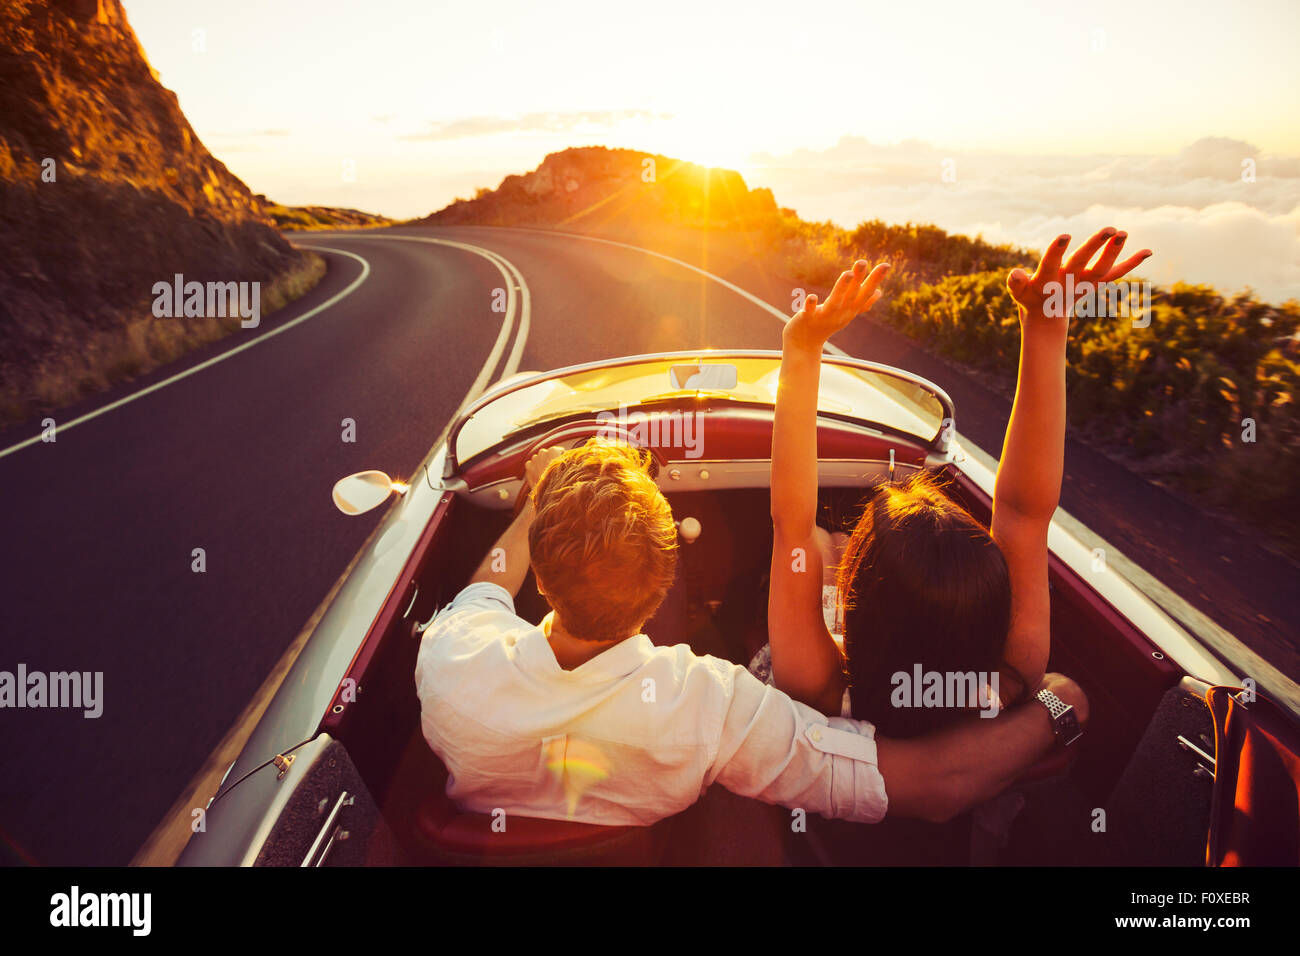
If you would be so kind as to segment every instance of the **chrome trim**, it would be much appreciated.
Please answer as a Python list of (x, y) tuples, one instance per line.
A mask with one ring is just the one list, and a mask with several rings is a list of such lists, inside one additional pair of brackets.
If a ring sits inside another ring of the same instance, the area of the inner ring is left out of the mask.
[(422, 635), (432, 624), (445, 608), (436, 608), (431, 616), (427, 621), (421, 622), (417, 622), (412, 632), (413, 636), (418, 637)]
[[(665, 493), (675, 493), (710, 490), (724, 490), (771, 487), (771, 459), (701, 459), (688, 461), (676, 461), (668, 482), (662, 473), (657, 483)], [(878, 483), (890, 477), (889, 463), (882, 459), (821, 459), (818, 465), (818, 484), (821, 488), (862, 486)], [(921, 470), (920, 466), (898, 461), (896, 468), (911, 473)]]
[(1182, 749), (1190, 751), (1209, 770), (1213, 771), (1217, 766), (1215, 758), (1207, 753), (1182, 735), (1178, 735), (1176, 739), (1179, 745)]
[[(522, 478), (508, 478), (494, 481), (468, 489), (468, 485), (458, 489), (458, 493), (477, 505), (492, 510), (510, 510), (513, 506), (514, 501), (523, 484)], [(508, 493), (503, 498), (500, 493), (503, 489)]]
[[(577, 364), (510, 382), (505, 382), (487, 391), (468, 407), (449, 425), (446, 440), (446, 456), (443, 477), (453, 477), (460, 463), (455, 458), (456, 441), (464, 425), (475, 413), (505, 395), (548, 380), (583, 372), (663, 361), (724, 361), (728, 359), (773, 359), (779, 361), (782, 353), (778, 350), (735, 350), (723, 351), (703, 350), (654, 353)], [(822, 354), (822, 364), (838, 366), (890, 375), (929, 390), (939, 401), (943, 412), (937, 434), (929, 439), (915, 436), (939, 454), (947, 454), (951, 443), (949, 436), (955, 434), (955, 409), (951, 398), (940, 386), (925, 378), (892, 366), (844, 356)], [(839, 418), (833, 413), (819, 412), (819, 415), (834, 419)], [(683, 399), (690, 398), (690, 393), (683, 393)], [(716, 398), (720, 402), (728, 399)]]
[(336, 844), (349, 838), (349, 831), (342, 829), (342, 826), (335, 829), (316, 864), (316, 867), (323, 867), (330, 853)]
[[(660, 473), (656, 483), (665, 494), (690, 491), (765, 488), (770, 486), (771, 472), (771, 459), (701, 459), (672, 462), (673, 467)], [(921, 470), (921, 466), (905, 462), (896, 462), (892, 473), (889, 462), (882, 459), (821, 459), (818, 469), (818, 487), (852, 487), (884, 481), (896, 472), (900, 478)], [(470, 489), (463, 485), (455, 491), (476, 506), (491, 510), (510, 510), (522, 484), (521, 478), (496, 480)], [(508, 497), (503, 499), (498, 495), (502, 488), (510, 489)]]
[[(299, 868), (317, 867), (321, 866), (334, 842), (335, 828), (335, 823), (344, 807), (353, 805), (356, 799), (344, 790), (335, 802), (334, 806), (321, 829), (318, 833)], [(329, 841), (322, 852), (321, 848), (322, 844), (325, 840), (329, 833)]]

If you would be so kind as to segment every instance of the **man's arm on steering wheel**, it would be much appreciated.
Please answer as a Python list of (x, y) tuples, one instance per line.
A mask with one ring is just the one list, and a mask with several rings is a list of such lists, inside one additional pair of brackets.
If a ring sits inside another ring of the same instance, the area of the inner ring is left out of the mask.
[(541, 450), (531, 457), (525, 467), (524, 484), (519, 493), (525, 500), (514, 520), (490, 550), (467, 583), (490, 582), (501, 586), (513, 596), (517, 595), (526, 577), (530, 564), (529, 541), (529, 529), (535, 513), (531, 493), (545, 468), (566, 450), (559, 447), (549, 447)]

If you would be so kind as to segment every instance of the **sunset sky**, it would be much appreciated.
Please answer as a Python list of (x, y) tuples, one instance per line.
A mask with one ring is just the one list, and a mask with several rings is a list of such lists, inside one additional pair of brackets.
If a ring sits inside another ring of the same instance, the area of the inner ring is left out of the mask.
[[(1298, 122), (1300, 4), (1283, 0), (1228, 5), (1193, 0), (1075, 4), (830, 2), (717, 4), (671, 0), (646, 4), (497, 2), (451, 4), (410, 0), (288, 2), (125, 0), (125, 8), (150, 60), (206, 145), (254, 190), (286, 203), (347, 205), (398, 217), (422, 215), (511, 173), (531, 170), (549, 152), (575, 145), (627, 146), (736, 169), (805, 216), (852, 225), (866, 218), (916, 219), (1001, 240), (1034, 243), (1059, 226), (1079, 228), (1116, 210), (1187, 241), (1170, 260), (1202, 279), (1300, 296), (1300, 126)], [(1201, 262), (1202, 243), (1228, 241), (1254, 252), (1248, 263)], [(1259, 164), (1255, 184), (1239, 180), (1243, 158)], [(943, 159), (954, 164), (957, 182), (939, 182)]]

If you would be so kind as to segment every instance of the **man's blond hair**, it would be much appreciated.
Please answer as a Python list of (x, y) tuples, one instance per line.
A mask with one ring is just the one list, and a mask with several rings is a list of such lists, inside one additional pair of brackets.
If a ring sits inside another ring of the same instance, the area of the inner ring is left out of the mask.
[(676, 564), (677, 533), (669, 505), (649, 473), (650, 454), (626, 444), (595, 438), (555, 459), (541, 475), (532, 494), (536, 513), (529, 532), (530, 555), (535, 575), (566, 631), (580, 639), (602, 642), (630, 637), (659, 608), (673, 581)]

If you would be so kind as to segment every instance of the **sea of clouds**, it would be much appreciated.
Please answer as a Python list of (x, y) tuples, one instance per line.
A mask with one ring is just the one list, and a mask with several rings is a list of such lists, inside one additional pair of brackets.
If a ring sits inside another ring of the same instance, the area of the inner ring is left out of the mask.
[(1141, 156), (1108, 154), (1035, 156), (946, 151), (919, 140), (880, 146), (858, 137), (846, 137), (826, 151), (800, 150), (786, 156), (757, 155), (750, 185), (771, 187), (781, 204), (795, 208), (804, 219), (830, 220), (849, 228), (864, 220), (930, 222), (952, 232), (1039, 249), (1061, 232), (1080, 238), (1110, 224), (1130, 232), (1129, 247), (1155, 249), (1141, 275), (1162, 285), (1178, 280), (1210, 284), (1227, 293), (1249, 288), (1265, 300), (1277, 303), (1300, 296), (1300, 157), (1265, 155), (1248, 142), (1222, 138), (1202, 138), (1173, 155)]

